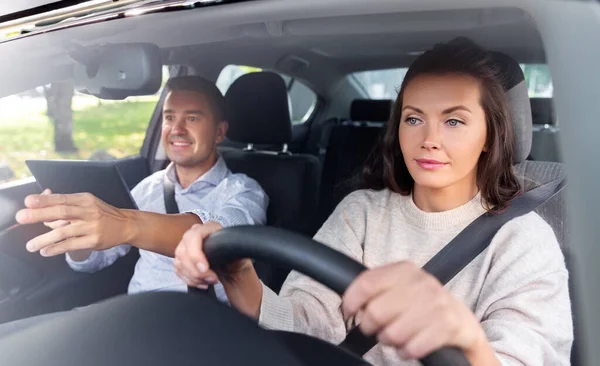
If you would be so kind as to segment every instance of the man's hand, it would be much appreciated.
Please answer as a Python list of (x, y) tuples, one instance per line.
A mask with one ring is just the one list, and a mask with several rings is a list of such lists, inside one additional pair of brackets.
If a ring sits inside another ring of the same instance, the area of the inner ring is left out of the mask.
[(195, 225), (183, 235), (182, 239), (175, 251), (175, 259), (174, 263), (176, 272), (180, 278), (184, 280), (188, 286), (197, 287), (203, 289), (207, 289), (209, 285), (215, 285), (219, 280), (217, 275), (210, 267), (207, 259), (203, 252), (203, 242), (209, 235), (222, 229), (222, 226), (217, 223), (209, 222), (202, 225)]
[(195, 225), (184, 234), (181, 241), (175, 250), (175, 259), (174, 263), (177, 274), (190, 286), (205, 289), (210, 285), (216, 284), (220, 280), (224, 288), (230, 303), (238, 310), (252, 318), (258, 319), (262, 300), (262, 284), (257, 275), (252, 263), (249, 259), (238, 260), (222, 268), (210, 268), (203, 250), (204, 241), (209, 235), (222, 229), (218, 223), (209, 222), (203, 225)]
[(27, 249), (31, 252), (40, 251), (41, 256), (53, 256), (79, 250), (104, 250), (129, 241), (133, 236), (134, 230), (128, 210), (121, 210), (107, 204), (89, 193), (73, 194), (51, 194), (48, 190), (41, 195), (30, 195), (25, 200), (26, 209), (19, 211), (16, 215), (17, 222), (21, 224), (32, 224), (42, 222), (53, 230), (48, 233), (38, 236), (27, 243)]
[(396, 347), (400, 355), (406, 359), (419, 359), (444, 346), (454, 346), (463, 350), (472, 365), (499, 365), (499, 362), (487, 340), (481, 326), (471, 311), (442, 286), (440, 282), (417, 266), (408, 262), (401, 262), (366, 271), (359, 276), (350, 286), (343, 297), (343, 313), (347, 317), (359, 314), (360, 330), (367, 335), (377, 335), (378, 340), (385, 344)]

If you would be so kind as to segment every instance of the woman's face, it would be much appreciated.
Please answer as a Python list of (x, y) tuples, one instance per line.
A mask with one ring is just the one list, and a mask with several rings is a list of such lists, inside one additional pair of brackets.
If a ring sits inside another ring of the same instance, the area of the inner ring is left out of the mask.
[(486, 117), (480, 102), (480, 88), (478, 82), (472, 77), (459, 74), (448, 74), (438, 75), (418, 75), (405, 87), (399, 131), (400, 147), (407, 167), (417, 186), (432, 189), (441, 189), (464, 184), (466, 188), (476, 188), (477, 164), (486, 142)]

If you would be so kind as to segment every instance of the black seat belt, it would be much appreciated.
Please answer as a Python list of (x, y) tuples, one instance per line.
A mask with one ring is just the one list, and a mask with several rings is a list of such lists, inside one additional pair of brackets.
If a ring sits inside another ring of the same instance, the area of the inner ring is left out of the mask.
[[(448, 282), (483, 251), (487, 248), (499, 229), (506, 223), (514, 218), (527, 214), (557, 195), (566, 185), (566, 178), (559, 178), (539, 186), (524, 193), (512, 200), (508, 208), (500, 214), (485, 213), (475, 220), (464, 229), (428, 262), (422, 268), (433, 275), (444, 285)], [(357, 326), (348, 333), (348, 336), (339, 346), (356, 354), (364, 355), (378, 343), (376, 336), (366, 337)]]
[[(166, 209), (166, 214), (176, 214), (180, 213), (177, 203), (175, 199), (175, 186), (172, 181), (168, 178), (166, 173), (163, 180), (163, 185), (164, 201)], [(209, 286), (208, 290), (206, 291), (191, 287), (188, 286), (188, 293), (202, 293), (214, 298), (216, 297), (214, 286)]]

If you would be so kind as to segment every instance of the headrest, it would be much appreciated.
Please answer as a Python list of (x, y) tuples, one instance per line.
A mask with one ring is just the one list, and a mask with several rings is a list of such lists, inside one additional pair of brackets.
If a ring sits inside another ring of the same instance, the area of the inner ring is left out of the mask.
[(281, 76), (272, 72), (254, 72), (239, 77), (230, 87), (225, 95), (227, 118), (230, 126), (227, 136), (231, 140), (242, 143), (265, 144), (285, 144), (290, 142), (292, 138), (292, 127), (289, 111), (287, 88)]
[(392, 100), (379, 100), (357, 99), (351, 103), (350, 119), (353, 121), (385, 122), (387, 122), (390, 117), (392, 106)]
[(515, 60), (506, 54), (499, 52), (491, 52), (497, 63), (502, 80), (504, 89), (507, 95), (513, 126), (515, 142), (514, 163), (520, 163), (526, 160), (530, 153), (532, 144), (532, 119), (530, 101), (523, 71)]
[(532, 117), (534, 124), (539, 124), (543, 125), (547, 124), (552, 125), (554, 124), (553, 102), (552, 98), (531, 98), (530, 101), (531, 105)]

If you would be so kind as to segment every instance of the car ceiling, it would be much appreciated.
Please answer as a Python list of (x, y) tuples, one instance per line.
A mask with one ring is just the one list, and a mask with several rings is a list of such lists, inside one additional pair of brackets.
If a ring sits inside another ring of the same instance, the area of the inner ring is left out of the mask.
[[(157, 43), (163, 50), (166, 64), (188, 64), (215, 76), (226, 64), (244, 64), (277, 70), (302, 79), (320, 94), (328, 94), (330, 88), (346, 74), (354, 71), (407, 66), (421, 52), (436, 43), (460, 36), (466, 36), (489, 48), (505, 52), (522, 62), (544, 62), (545, 58), (541, 38), (533, 22), (522, 8), (531, 10), (540, 4), (536, 1), (460, 1), (451, 3), (441, 0), (430, 2), (387, 0), (329, 0), (325, 2), (318, 0), (262, 0), (184, 11), (159, 13), (114, 20), (30, 36), (25, 38), (0, 44), (0, 66), (9, 79), (0, 88), (1, 95), (12, 94), (68, 75), (73, 61), (65, 53), (70, 45), (91, 46), (103, 43), (144, 42)], [(24, 80), (25, 69), (28, 75)]]

